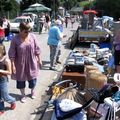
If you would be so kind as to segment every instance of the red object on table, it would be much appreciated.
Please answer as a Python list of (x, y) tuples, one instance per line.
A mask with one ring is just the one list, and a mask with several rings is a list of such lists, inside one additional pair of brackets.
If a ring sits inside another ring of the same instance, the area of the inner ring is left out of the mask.
[(83, 14), (90, 14), (91, 13), (95, 14), (99, 13), (95, 10), (87, 10), (83, 11)]

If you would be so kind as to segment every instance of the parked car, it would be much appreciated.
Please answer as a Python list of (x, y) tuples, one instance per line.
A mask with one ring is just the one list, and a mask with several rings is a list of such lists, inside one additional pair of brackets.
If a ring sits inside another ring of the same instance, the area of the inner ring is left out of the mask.
[(29, 16), (34, 22), (38, 17), (36, 14), (32, 13), (22, 13), (23, 16)]
[(19, 26), (21, 22), (25, 22), (29, 23), (32, 29), (34, 28), (34, 23), (30, 17), (28, 16), (18, 16), (20, 17), (16, 17), (13, 21), (14, 22), (10, 22), (10, 31), (13, 32), (19, 32)]

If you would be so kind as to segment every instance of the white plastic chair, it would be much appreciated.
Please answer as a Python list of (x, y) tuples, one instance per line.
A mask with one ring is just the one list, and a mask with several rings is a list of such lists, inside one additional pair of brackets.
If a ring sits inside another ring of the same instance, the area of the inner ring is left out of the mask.
[(111, 97), (107, 97), (109, 98), (105, 98), (104, 101), (105, 105), (108, 105), (110, 110), (109, 111), (108, 116), (109, 120), (116, 120), (116, 112), (120, 111), (120, 102), (118, 102), (118, 103), (114, 101)]

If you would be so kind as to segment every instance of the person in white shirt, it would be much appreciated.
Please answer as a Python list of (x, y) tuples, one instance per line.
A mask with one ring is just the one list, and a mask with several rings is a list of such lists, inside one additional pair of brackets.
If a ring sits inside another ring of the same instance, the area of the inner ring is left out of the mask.
[(5, 36), (6, 38), (9, 34), (10, 30), (10, 22), (6, 17), (5, 15), (3, 18), (3, 27), (5, 31)]
[(71, 16), (71, 26), (73, 29), (73, 25), (75, 21), (75, 20), (74, 16)]

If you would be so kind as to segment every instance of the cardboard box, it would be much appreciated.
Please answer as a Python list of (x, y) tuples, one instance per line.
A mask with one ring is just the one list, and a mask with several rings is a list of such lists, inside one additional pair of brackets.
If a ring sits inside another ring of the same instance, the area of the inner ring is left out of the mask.
[(81, 84), (82, 89), (86, 88), (85, 87), (86, 78), (86, 74), (85, 73), (73, 72), (63, 72), (62, 76), (62, 80), (66, 80), (69, 79), (75, 81), (80, 84)]

